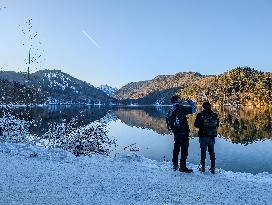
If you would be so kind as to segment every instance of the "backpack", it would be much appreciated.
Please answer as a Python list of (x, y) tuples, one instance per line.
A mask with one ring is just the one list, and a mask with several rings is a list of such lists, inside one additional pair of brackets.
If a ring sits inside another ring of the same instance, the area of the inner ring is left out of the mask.
[(166, 117), (166, 124), (169, 131), (172, 131), (173, 126), (174, 122), (172, 115), (173, 117), (173, 108), (171, 108), (167, 114)]
[(179, 131), (177, 132), (185, 134), (189, 133), (189, 128), (187, 119), (185, 115), (181, 112), (180, 107), (177, 107), (175, 106), (171, 109), (170, 109), (166, 117), (166, 121), (168, 129), (171, 131)]
[(204, 123), (203, 134), (209, 136), (217, 136), (217, 128), (218, 118), (216, 113), (212, 113), (206, 114), (208, 113), (202, 113), (202, 118)]

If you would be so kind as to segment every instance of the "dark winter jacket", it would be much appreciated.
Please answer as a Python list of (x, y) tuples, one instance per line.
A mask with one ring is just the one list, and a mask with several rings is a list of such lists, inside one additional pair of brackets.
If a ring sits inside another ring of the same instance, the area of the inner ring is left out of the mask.
[(204, 129), (204, 124), (203, 115), (208, 115), (208, 116), (212, 115), (217, 121), (216, 126), (216, 130), (219, 126), (219, 121), (218, 114), (214, 112), (211, 110), (207, 111), (205, 110), (197, 114), (194, 124), (195, 127), (200, 129), (198, 131), (198, 136), (201, 137), (215, 137), (218, 135), (209, 135), (205, 134)]
[(169, 111), (167, 115), (166, 120), (167, 126), (169, 130), (174, 132), (175, 133), (180, 133), (184, 135), (189, 135), (190, 130), (189, 127), (186, 115), (191, 114), (192, 114), (192, 107), (183, 105), (178, 103), (177, 103), (173, 105), (173, 106)]

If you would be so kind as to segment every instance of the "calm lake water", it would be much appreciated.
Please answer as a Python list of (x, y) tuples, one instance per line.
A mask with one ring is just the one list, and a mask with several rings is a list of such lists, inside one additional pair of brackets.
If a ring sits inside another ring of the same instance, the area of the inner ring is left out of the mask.
[[(38, 108), (28, 109), (24, 108), (2, 109), (1, 113), (9, 113), (20, 119), (33, 122), (28, 128), (31, 140), (37, 144), (42, 144), (45, 146), (53, 145), (53, 147), (58, 147), (57, 145), (62, 143), (63, 138), (57, 138), (63, 132), (75, 131), (71, 127), (79, 129), (99, 120), (105, 122), (107, 132), (107, 136), (111, 139), (116, 139), (117, 146), (111, 149), (111, 155), (131, 153), (136, 153), (157, 161), (167, 160), (171, 161), (173, 145), (173, 136), (167, 131), (165, 121), (165, 116), (170, 107), (156, 107), (152, 106), (136, 107), (79, 107), (52, 106), (45, 108)], [(215, 146), (216, 156), (216, 166), (225, 170), (254, 173), (267, 172), (272, 173), (272, 149), (271, 114), (254, 110), (223, 110), (219, 111), (220, 121), (219, 137), (217, 137)], [(191, 137), (189, 151), (188, 162), (199, 164), (200, 156), (200, 152), (198, 140), (196, 136), (196, 130), (193, 126), (195, 115), (190, 115), (189, 120), (191, 131)], [(2, 141), (8, 141), (8, 138), (1, 138)], [(207, 160), (209, 165), (209, 158), (207, 153)], [(64, 129), (68, 124), (70, 128)]]

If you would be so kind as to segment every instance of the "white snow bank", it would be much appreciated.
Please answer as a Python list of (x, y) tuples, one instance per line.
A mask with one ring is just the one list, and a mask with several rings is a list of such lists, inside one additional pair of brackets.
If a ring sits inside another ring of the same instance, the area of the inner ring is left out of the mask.
[(79, 157), (77, 158), (68, 152), (62, 150), (56, 149), (49, 150), (42, 147), (35, 147), (31, 145), (0, 143), (0, 204), (232, 204), (272, 204), (272, 176), (267, 173), (255, 175), (244, 173), (239, 173), (227, 172), (223, 170), (217, 170), (217, 174), (213, 175), (209, 173), (202, 174), (197, 171), (196, 166), (190, 165), (194, 170), (194, 174), (188, 174), (177, 172), (173, 172), (171, 168), (171, 163), (167, 162), (158, 162), (136, 155), (131, 155), (116, 157), (111, 157), (95, 155), (91, 157)]

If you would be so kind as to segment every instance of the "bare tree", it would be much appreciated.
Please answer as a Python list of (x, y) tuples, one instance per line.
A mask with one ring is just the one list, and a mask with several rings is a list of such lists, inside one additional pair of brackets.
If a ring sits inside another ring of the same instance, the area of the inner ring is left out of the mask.
[(37, 31), (33, 31), (32, 19), (30, 19), (25, 22), (23, 26), (19, 25), (20, 28), (23, 35), (24, 35), (24, 39), (22, 45), (26, 47), (27, 51), (27, 58), (25, 59), (25, 63), (27, 66), (27, 79), (26, 83), (29, 88), (29, 99), (31, 103), (32, 101), (30, 90), (31, 85), (30, 80), (30, 72), (34, 70), (35, 69), (36, 70), (41, 67), (41, 62), (46, 59), (42, 59), (42, 57), (44, 53), (44, 49), (40, 48), (42, 44), (40, 40), (39, 42), (38, 35)]

